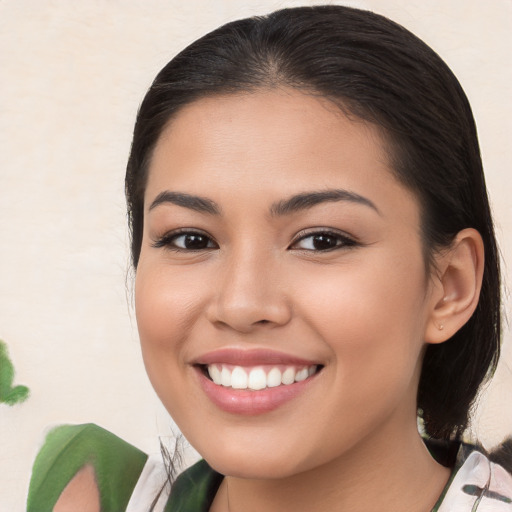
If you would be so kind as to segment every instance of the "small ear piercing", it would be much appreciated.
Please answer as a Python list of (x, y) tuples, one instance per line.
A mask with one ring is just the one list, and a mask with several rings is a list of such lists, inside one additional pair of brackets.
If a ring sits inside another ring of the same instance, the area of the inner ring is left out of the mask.
[[(439, 324), (438, 326), (438, 330), (440, 330), (440, 331), (444, 329), (444, 325), (443, 324)], [(445, 295), (442, 299), (443, 304), (444, 303), (448, 301), (448, 297), (446, 296)]]

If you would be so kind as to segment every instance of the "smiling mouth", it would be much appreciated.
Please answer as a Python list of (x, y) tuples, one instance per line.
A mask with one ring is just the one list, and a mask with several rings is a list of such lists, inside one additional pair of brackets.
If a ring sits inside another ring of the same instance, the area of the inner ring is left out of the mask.
[(321, 365), (297, 366), (293, 365), (283, 365), (261, 366), (263, 365), (248, 367), (217, 363), (200, 366), (203, 374), (211, 381), (219, 386), (236, 390), (242, 390), (257, 391), (272, 388), (287, 386), (304, 381), (318, 373), (324, 367)]

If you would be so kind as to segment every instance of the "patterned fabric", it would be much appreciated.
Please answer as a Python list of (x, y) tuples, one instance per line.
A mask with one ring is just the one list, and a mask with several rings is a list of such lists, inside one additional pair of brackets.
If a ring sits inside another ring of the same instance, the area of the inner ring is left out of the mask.
[(512, 512), (512, 476), (502, 467), (492, 462), (484, 455), (468, 446), (462, 446), (459, 455), (456, 467), (438, 505), (434, 508), (433, 512)]
[[(155, 512), (208, 512), (223, 477), (208, 466), (203, 459), (182, 473), (174, 483), (169, 499), (165, 494), (165, 468), (161, 460), (150, 458), (137, 449), (96, 425), (60, 426), (50, 433), (34, 464), (27, 507), (28, 512), (51, 512), (62, 491), (80, 468), (87, 464), (92, 464), (96, 473), (101, 500), (101, 512), (148, 511), (162, 489), (164, 494), (160, 496)], [(512, 512), (512, 475), (500, 466), (489, 461), (487, 457), (470, 446), (461, 445), (451, 478), (432, 512)]]
[(151, 512), (163, 512), (169, 497), (169, 489), (167, 469), (163, 462), (162, 455), (158, 453), (149, 456), (132, 493), (125, 512), (147, 512), (151, 509)]

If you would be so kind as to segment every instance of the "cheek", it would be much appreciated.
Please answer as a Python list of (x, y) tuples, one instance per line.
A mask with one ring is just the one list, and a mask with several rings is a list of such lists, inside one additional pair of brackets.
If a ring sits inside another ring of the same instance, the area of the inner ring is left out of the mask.
[(393, 254), (385, 255), (376, 252), (375, 257), (366, 261), (364, 265), (351, 265), (344, 268), (331, 269), (328, 275), (320, 275), (326, 270), (320, 268), (301, 284), (308, 293), (297, 291), (296, 296), (304, 297), (301, 316), (305, 319), (311, 329), (317, 330), (330, 349), (338, 373), (336, 379), (344, 383), (360, 383), (354, 394), (354, 400), (358, 400), (366, 390), (388, 384), (392, 387), (409, 383), (422, 355), (425, 308), (425, 276), (421, 258), (402, 258), (399, 262)]
[(165, 398), (161, 393), (179, 377), (184, 368), (186, 355), (182, 348), (186, 345), (186, 338), (191, 329), (199, 309), (200, 299), (197, 295), (196, 287), (189, 281), (183, 273), (174, 275), (157, 263), (149, 264), (142, 262), (138, 267), (135, 285), (135, 305), (137, 322), (143, 358), (148, 375), (156, 391), (165, 403)]
[(141, 343), (144, 351), (155, 350), (162, 350), (168, 343), (169, 339), (172, 339), (172, 334), (169, 330), (169, 326), (174, 326), (175, 308), (169, 307), (174, 301), (172, 295), (167, 287), (161, 285), (160, 280), (157, 273), (148, 271), (143, 267), (139, 266), (137, 273), (135, 288), (135, 305), (137, 322)]
[(157, 261), (150, 265), (143, 263), (138, 266), (135, 287), (135, 307), (142, 354), (147, 374), (152, 385), (161, 402), (177, 422), (183, 423), (183, 417), (187, 418), (190, 401), (195, 399), (183, 391), (183, 383), (187, 376), (186, 353), (187, 337), (193, 324), (197, 309), (193, 291), (195, 287), (190, 282), (185, 286), (185, 279), (178, 275), (169, 277), (169, 270), (161, 267)]
[(179, 346), (183, 341), (183, 336), (188, 332), (197, 316), (204, 306), (206, 292), (205, 287), (201, 283), (206, 281), (199, 275), (184, 267), (171, 268), (160, 262), (144, 262), (138, 267), (135, 285), (135, 303), (137, 320), (141, 341), (145, 345), (153, 345), (157, 347), (164, 348), (170, 345), (174, 347)]

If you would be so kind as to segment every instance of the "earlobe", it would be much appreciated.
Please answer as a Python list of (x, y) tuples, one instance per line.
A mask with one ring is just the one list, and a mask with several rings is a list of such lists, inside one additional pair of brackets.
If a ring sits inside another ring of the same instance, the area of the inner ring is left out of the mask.
[(459, 232), (451, 246), (438, 257), (438, 269), (439, 273), (436, 279), (436, 285), (432, 297), (432, 307), (425, 334), (425, 342), (432, 344), (442, 343), (450, 338), (469, 320), (477, 306), (482, 282), (484, 265), (484, 250), (482, 238), (478, 231), (472, 228), (468, 228)]

